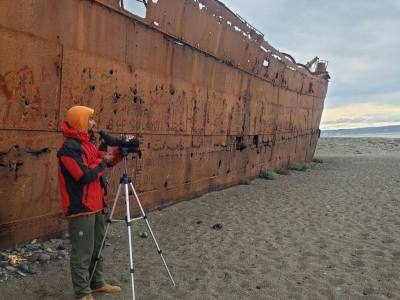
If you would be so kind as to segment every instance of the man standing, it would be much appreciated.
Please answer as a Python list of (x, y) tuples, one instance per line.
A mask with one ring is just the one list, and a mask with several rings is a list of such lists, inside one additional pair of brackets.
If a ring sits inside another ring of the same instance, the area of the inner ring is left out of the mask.
[(74, 106), (67, 111), (66, 120), (61, 126), (64, 140), (57, 154), (59, 166), (58, 170), (59, 186), (64, 214), (67, 216), (72, 246), (70, 264), (72, 281), (76, 298), (84, 300), (93, 300), (92, 292), (116, 293), (121, 291), (120, 287), (105, 283), (103, 276), (103, 268), (102, 257), (98, 262), (92, 281), (88, 281), (94, 266), (105, 232), (105, 223), (103, 214), (104, 202), (104, 190), (100, 179), (106, 168), (112, 166), (121, 160), (118, 148), (113, 155), (99, 150), (92, 140), (95, 123), (93, 116), (94, 110), (84, 106)]

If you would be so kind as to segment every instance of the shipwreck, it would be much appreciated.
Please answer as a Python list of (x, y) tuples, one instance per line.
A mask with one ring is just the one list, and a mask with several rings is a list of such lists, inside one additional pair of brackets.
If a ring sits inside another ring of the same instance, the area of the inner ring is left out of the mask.
[[(111, 134), (133, 133), (141, 135), (143, 156), (130, 158), (129, 169), (146, 209), (154, 209), (213, 190), (236, 184), (242, 179), (256, 177), (262, 168), (279, 169), (292, 163), (310, 161), (314, 154), (319, 135), (319, 126), (329, 79), (325, 62), (314, 60), (307, 65), (299, 64), (288, 54), (280, 52), (269, 44), (261, 33), (217, 0), (143, 0), (145, 14), (141, 17), (128, 9), (129, 0), (0, 0), (0, 248), (36, 238), (53, 235), (65, 229), (58, 192), (56, 151), (62, 139), (59, 129), (66, 110), (73, 105), (86, 105), (94, 108), (99, 128), (106, 128)], [(117, 168), (109, 171), (111, 183), (116, 187), (121, 170)]]

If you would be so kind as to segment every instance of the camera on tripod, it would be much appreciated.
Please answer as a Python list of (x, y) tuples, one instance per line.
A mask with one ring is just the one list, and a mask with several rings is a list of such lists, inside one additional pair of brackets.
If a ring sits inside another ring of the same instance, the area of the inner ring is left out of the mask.
[[(141, 156), (140, 147), (139, 149), (140, 142), (138, 138), (134, 137), (114, 137), (106, 133), (106, 131), (102, 130), (99, 132), (102, 142), (99, 148), (103, 151), (107, 151), (107, 146), (115, 147), (119, 147), (124, 163), (124, 172), (121, 177), (119, 182), (119, 186), (115, 196), (113, 205), (109, 217), (108, 215), (107, 225), (103, 239), (101, 243), (100, 250), (96, 257), (94, 266), (91, 272), (89, 282), (91, 282), (103, 249), (109, 228), (110, 225), (114, 222), (122, 222), (126, 223), (128, 229), (129, 255), (131, 284), (132, 288), (132, 299), (135, 300), (134, 274), (133, 257), (133, 253), (132, 222), (140, 219), (144, 220), (152, 238), (158, 254), (159, 254), (165, 268), (174, 287), (176, 286), (172, 275), (167, 265), (160, 247), (150, 226), (149, 221), (140, 201), (137, 193), (134, 187), (132, 179), (128, 176), (127, 157), (129, 153), (137, 153)], [(113, 218), (117, 203), (121, 197), (120, 196), (121, 190), (124, 194), (126, 213), (124, 220)], [(131, 218), (130, 205), (130, 197), (132, 194), (135, 198), (140, 211), (140, 217)], [(105, 173), (101, 176), (104, 177)]]
[(115, 147), (119, 147), (121, 152), (121, 156), (126, 156), (130, 153), (137, 153), (141, 158), (141, 152), (139, 147), (140, 145), (140, 140), (136, 137), (129, 138), (125, 137), (115, 137), (108, 134), (105, 130), (101, 130), (99, 133), (102, 143), (99, 148), (102, 149), (106, 149), (107, 146)]

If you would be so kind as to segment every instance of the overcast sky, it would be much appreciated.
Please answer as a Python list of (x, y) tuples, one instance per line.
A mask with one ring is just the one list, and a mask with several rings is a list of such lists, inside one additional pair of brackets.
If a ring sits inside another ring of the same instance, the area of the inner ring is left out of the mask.
[(332, 76), (329, 88), (321, 128), (325, 129), (391, 125), (400, 123), (400, 0), (277, 0), (222, 0), (229, 8), (240, 15), (252, 25), (264, 33), (266, 40), (277, 49), (290, 54), (299, 62), (305, 63), (315, 56), (329, 61), (328, 70)]

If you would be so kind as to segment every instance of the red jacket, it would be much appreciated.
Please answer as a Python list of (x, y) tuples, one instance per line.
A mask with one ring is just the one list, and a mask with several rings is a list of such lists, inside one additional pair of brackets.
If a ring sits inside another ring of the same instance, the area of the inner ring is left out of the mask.
[[(104, 160), (105, 152), (100, 151), (94, 143), (90, 142), (90, 138), (88, 134), (81, 134), (78, 130), (70, 128), (67, 123), (63, 123), (61, 129), (65, 138), (57, 154), (59, 165), (58, 171), (59, 185), (63, 209), (66, 216), (71, 216), (79, 214), (88, 214), (100, 211), (104, 208), (104, 191), (100, 182), (100, 177), (104, 172), (108, 163)], [(112, 164), (112, 165), (121, 160), (121, 156), (117, 155)]]

